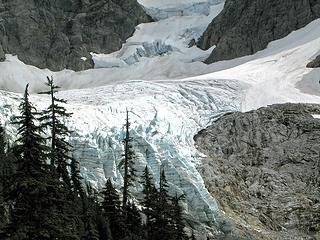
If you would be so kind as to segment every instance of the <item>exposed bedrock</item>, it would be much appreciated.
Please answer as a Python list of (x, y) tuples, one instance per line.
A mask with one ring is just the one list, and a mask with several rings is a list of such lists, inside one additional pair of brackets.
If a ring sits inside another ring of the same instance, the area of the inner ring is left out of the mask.
[(198, 42), (198, 46), (203, 49), (208, 49), (216, 44), (216, 47), (206, 62), (210, 63), (222, 60), (226, 60), (252, 54), (267, 47), (268, 43), (274, 40), (279, 39), (284, 37), (293, 31), (303, 27), (315, 19), (320, 17), (320, 2), (316, 0), (227, 0), (224, 9), (211, 23)]
[[(319, 54), (316, 58), (309, 63), (307, 65), (308, 68), (320, 68), (320, 56)], [(0, 50), (1, 52), (1, 48)]]
[(212, 125), (198, 134), (195, 138), (198, 149), (207, 156), (199, 168), (200, 172), (204, 179), (206, 186), (217, 201), (222, 213), (232, 222), (233, 230), (237, 235), (253, 239), (320, 239), (320, 118), (320, 105), (292, 104), (283, 105), (275, 105), (246, 113), (234, 113), (223, 116)]
[(109, 0), (34, 0), (30, 1), (18, 0), (0, 0), (0, 61), (5, 60), (5, 54), (16, 54), (21, 61), (42, 68), (48, 68), (55, 71), (66, 68), (76, 70), (82, 70), (94, 67), (90, 52), (103, 53), (109, 53), (118, 50), (126, 39), (134, 32), (135, 26), (143, 22), (147, 22), (151, 20), (146, 14), (136, 0), (119, 0), (115, 1)]

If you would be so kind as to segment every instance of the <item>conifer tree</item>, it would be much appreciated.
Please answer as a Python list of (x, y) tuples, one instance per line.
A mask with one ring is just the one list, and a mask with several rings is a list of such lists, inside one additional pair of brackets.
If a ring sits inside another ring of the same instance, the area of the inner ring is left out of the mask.
[(84, 236), (81, 238), (84, 240), (100, 240), (98, 227), (97, 220), (97, 216), (99, 209), (98, 201), (96, 192), (94, 191), (90, 185), (87, 185), (87, 195), (84, 194), (82, 200), (83, 198), (83, 214), (84, 232)]
[[(64, 213), (69, 215), (69, 221), (72, 229), (79, 232), (78, 235), (81, 235), (82, 226), (83, 226), (81, 221), (84, 208), (83, 204), (84, 192), (81, 182), (82, 178), (81, 178), (77, 160), (70, 156), (71, 146), (67, 139), (71, 133), (65, 124), (64, 121), (72, 116), (72, 113), (67, 112), (66, 108), (61, 104), (66, 104), (66, 100), (55, 97), (60, 87), (55, 85), (52, 76), (51, 78), (47, 77), (47, 81), (46, 85), (50, 88), (48, 91), (39, 93), (49, 95), (51, 102), (49, 107), (43, 111), (40, 119), (42, 123), (41, 127), (45, 130), (49, 129), (50, 133), (49, 137), (46, 139), (50, 140), (50, 144), (48, 158), (50, 159), (51, 171), (62, 181), (63, 185), (62, 191), (64, 191), (64, 196), (65, 200), (63, 205), (61, 207)], [(69, 175), (68, 167), (70, 167), (70, 173)]]
[(128, 202), (127, 206), (126, 207), (127, 218), (126, 219), (126, 227), (128, 231), (126, 232), (128, 232), (126, 237), (129, 237), (129, 239), (136, 240), (140, 240), (144, 239), (143, 229), (142, 224), (142, 220), (140, 212), (136, 205), (135, 206), (134, 202)]
[(156, 219), (156, 215), (155, 211), (156, 207), (158, 194), (157, 190), (154, 185), (152, 176), (149, 171), (148, 167), (146, 166), (144, 170), (144, 172), (142, 178), (143, 191), (144, 197), (141, 203), (143, 208), (143, 213), (145, 214), (146, 218), (145, 229), (146, 235), (146, 239), (151, 239), (150, 236), (152, 236), (152, 232), (154, 232), (155, 223)]
[(6, 239), (49, 239), (44, 236), (49, 234), (50, 231), (47, 220), (47, 214), (40, 194), (44, 194), (46, 191), (45, 180), (46, 175), (45, 160), (45, 153), (46, 149), (45, 144), (45, 139), (42, 138), (39, 132), (40, 128), (36, 126), (36, 110), (29, 101), (28, 86), (27, 84), (23, 100), (19, 107), (21, 114), (17, 119), (16, 124), (19, 124), (18, 134), (21, 136), (16, 142), (15, 153), (17, 157), (17, 172), (15, 175), (15, 183), (10, 193), (10, 198), (14, 201), (14, 205), (11, 222), (6, 231)]
[(172, 231), (172, 228), (170, 214), (171, 209), (172, 209), (169, 201), (170, 197), (168, 193), (168, 185), (165, 174), (164, 170), (162, 168), (160, 175), (160, 179), (158, 195), (158, 202), (156, 206), (156, 228), (152, 239), (170, 239)]
[(71, 181), (72, 192), (73, 190), (74, 194), (74, 197), (78, 196), (82, 198), (84, 198), (85, 194), (83, 189), (81, 181), (83, 178), (80, 176), (79, 163), (73, 156), (71, 159), (70, 167)]
[(183, 209), (180, 204), (181, 200), (185, 199), (184, 198), (184, 195), (179, 196), (179, 198), (177, 194), (175, 196), (171, 198), (172, 211), (171, 214), (172, 222), (173, 226), (172, 239), (177, 240), (184, 240), (188, 239), (188, 238), (184, 230), (185, 226), (184, 220), (183, 217)]
[(42, 137), (42, 129), (37, 124), (37, 114), (36, 110), (29, 101), (28, 85), (27, 84), (23, 100), (19, 107), (21, 114), (14, 123), (19, 125), (18, 131), (19, 137), (14, 148), (14, 152), (17, 160), (17, 169), (14, 174), (12, 187), (9, 193), (8, 197), (13, 203), (11, 220), (0, 239), (23, 240), (39, 239), (43, 240), (50, 239), (64, 239), (69, 240), (74, 239), (78, 239), (76, 233), (70, 228), (69, 217), (64, 214), (60, 207), (64, 202), (64, 197), (59, 180), (53, 177), (47, 165), (47, 148), (45, 144), (46, 139)]
[(123, 142), (125, 151), (124, 153), (124, 157), (120, 164), (124, 172), (124, 177), (123, 175), (124, 182), (123, 191), (122, 202), (122, 206), (125, 211), (126, 207), (128, 200), (130, 192), (130, 188), (133, 184), (133, 182), (136, 177), (136, 171), (134, 167), (134, 161), (135, 157), (132, 144), (132, 139), (130, 136), (130, 130), (129, 113), (127, 109), (126, 114), (126, 129), (125, 138)]
[(49, 88), (49, 90), (45, 92), (41, 92), (40, 94), (46, 94), (50, 96), (51, 102), (50, 106), (42, 113), (42, 117), (39, 119), (43, 122), (42, 127), (45, 128), (49, 128), (51, 135), (48, 139), (51, 140), (50, 152), (49, 155), (50, 161), (52, 168), (57, 170), (58, 176), (62, 178), (67, 187), (71, 188), (70, 180), (67, 168), (68, 166), (68, 162), (71, 161), (70, 152), (71, 146), (66, 139), (71, 133), (62, 121), (66, 118), (69, 118), (72, 114), (67, 112), (66, 108), (58, 104), (64, 104), (67, 102), (65, 100), (57, 98), (55, 95), (60, 87), (55, 85), (52, 76), (51, 78), (47, 77), (47, 82), (46, 84)]
[(110, 179), (108, 179), (102, 192), (103, 199), (102, 203), (102, 207), (105, 218), (106, 218), (110, 225), (110, 229), (113, 239), (122, 239), (125, 235), (126, 231), (124, 230), (126, 229), (125, 224), (123, 217), (120, 199), (118, 194), (115, 188), (114, 188)]

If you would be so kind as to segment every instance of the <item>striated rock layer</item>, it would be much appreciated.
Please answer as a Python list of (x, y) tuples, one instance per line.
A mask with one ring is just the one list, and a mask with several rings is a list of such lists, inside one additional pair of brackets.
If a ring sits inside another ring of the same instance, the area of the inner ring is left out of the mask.
[(227, 0), (224, 9), (217, 18), (214, 19), (198, 42), (198, 46), (203, 49), (208, 49), (216, 44), (216, 47), (206, 62), (210, 63), (222, 60), (226, 60), (252, 54), (265, 48), (270, 41), (282, 38), (293, 31), (303, 27), (315, 19), (320, 17), (320, 2), (317, 0), (284, 0), (280, 1), (276, 0)]
[(234, 231), (230, 227), (226, 234), (232, 236), (232, 231), (238, 236), (244, 236), (250, 239), (320, 239), (320, 117), (320, 105), (292, 104), (283, 105), (275, 105), (246, 113), (234, 113), (223, 116), (211, 126), (199, 133), (195, 138), (198, 149), (207, 155), (199, 170), (205, 181), (206, 187), (216, 199), (220, 208), (226, 216), (232, 219)]
[(76, 70), (82, 70), (94, 67), (90, 52), (105, 53), (109, 53), (118, 50), (126, 39), (133, 33), (135, 28), (140, 23), (152, 20), (146, 14), (136, 0), (119, 0), (115, 1), (109, 0), (57, 0), (53, 1), (45, 0), (40, 1), (36, 0), (29, 1), (17, 0), (0, 0), (0, 61), (5, 60), (5, 53), (17, 54), (20, 60), (26, 63), (42, 68), (48, 68), (55, 71), (66, 68)]

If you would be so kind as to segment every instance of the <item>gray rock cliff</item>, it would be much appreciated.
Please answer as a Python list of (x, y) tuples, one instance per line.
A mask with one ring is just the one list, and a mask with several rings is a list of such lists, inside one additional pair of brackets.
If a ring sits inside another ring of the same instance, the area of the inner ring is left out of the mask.
[(195, 138), (198, 149), (207, 155), (199, 169), (203, 177), (207, 188), (217, 200), (220, 208), (227, 219), (232, 219), (234, 231), (238, 232), (238, 236), (245, 236), (251, 239), (320, 239), (320, 120), (310, 114), (320, 114), (320, 105), (293, 104), (275, 105), (246, 113), (234, 113), (223, 116), (212, 125), (198, 134)]
[(66, 68), (76, 70), (82, 70), (94, 67), (90, 52), (103, 53), (109, 53), (118, 50), (126, 39), (134, 32), (135, 26), (143, 22), (152, 20), (145, 13), (136, 0), (34, 0), (0, 0), (0, 61), (4, 61), (6, 53), (15, 54), (24, 62), (42, 68), (48, 68), (55, 71)]
[(265, 48), (269, 42), (284, 37), (294, 30), (303, 27), (315, 19), (320, 17), (320, 0), (230, 0), (226, 0), (224, 10), (214, 19), (198, 42), (198, 46), (203, 49), (207, 49), (215, 45), (217, 46), (209, 57), (206, 62), (210, 63), (222, 60), (226, 60), (252, 54)]

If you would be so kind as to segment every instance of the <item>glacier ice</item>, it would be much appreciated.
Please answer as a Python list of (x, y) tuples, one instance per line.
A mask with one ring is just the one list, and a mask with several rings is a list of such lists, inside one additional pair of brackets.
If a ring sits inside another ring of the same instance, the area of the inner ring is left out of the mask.
[(224, 2), (224, 0), (185, 0), (167, 1), (169, 0), (161, 1), (139, 0), (138, 2), (143, 6), (145, 10), (153, 19), (158, 21), (161, 20), (176, 16), (183, 16), (204, 15), (209, 15), (211, 6), (220, 4)]
[[(125, 111), (127, 107), (130, 111), (131, 133), (134, 140), (134, 149), (136, 153), (136, 166), (139, 176), (147, 164), (156, 181), (158, 181), (161, 167), (165, 169), (171, 193), (185, 194), (186, 198), (184, 204), (189, 220), (209, 224), (214, 222), (218, 209), (215, 201), (205, 188), (204, 183), (196, 168), (203, 156), (195, 148), (193, 138), (197, 131), (203, 128), (213, 121), (216, 117), (226, 112), (240, 110), (240, 92), (246, 86), (240, 85), (237, 81), (213, 80), (204, 82), (195, 81), (167, 82), (167, 81), (155, 83), (140, 81), (135, 81), (91, 89), (73, 90), (60, 92), (58, 96), (68, 100), (67, 109), (75, 114), (67, 123), (73, 132), (70, 141), (74, 147), (73, 155), (79, 160), (82, 176), (96, 188), (100, 189), (104, 184), (107, 178), (111, 178), (120, 190), (123, 181), (121, 173), (117, 167), (122, 157), (123, 151), (122, 141), (124, 136)], [(9, 123), (11, 114), (16, 115), (20, 95), (14, 93), (0, 92), (1, 105), (0, 112), (0, 121), (5, 122), (11, 133), (15, 131)], [(43, 96), (32, 95), (32, 100), (40, 110), (45, 108), (48, 103), (49, 99)], [(137, 194), (141, 189), (141, 185), (137, 182), (134, 188), (134, 195), (138, 200), (142, 194)]]

